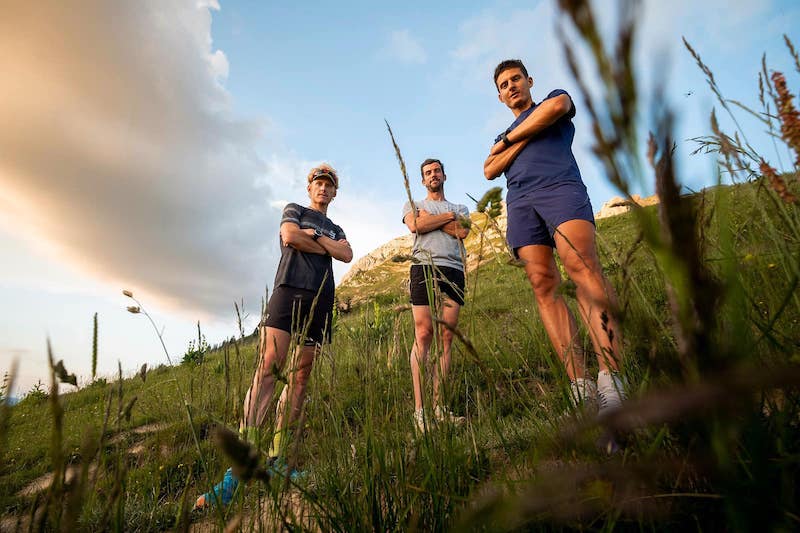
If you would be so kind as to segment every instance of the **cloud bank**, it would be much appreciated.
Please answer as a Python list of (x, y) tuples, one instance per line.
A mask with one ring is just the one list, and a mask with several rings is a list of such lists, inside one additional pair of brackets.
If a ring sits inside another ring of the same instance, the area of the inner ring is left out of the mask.
[(223, 51), (212, 49), (211, 16), (217, 2), (130, 2), (84, 1), (78, 10), (71, 3), (52, 0), (45, 2), (14, 2), (5, 7), (0, 22), (0, 62), (4, 79), (0, 88), (0, 229), (48, 249), (53, 257), (67, 261), (101, 280), (148, 294), (164, 304), (202, 314), (230, 314), (231, 301), (263, 294), (265, 274), (271, 271), (278, 220), (266, 176), (269, 169), (255, 152), (265, 129), (259, 122), (234, 118), (224, 83), (229, 66)]

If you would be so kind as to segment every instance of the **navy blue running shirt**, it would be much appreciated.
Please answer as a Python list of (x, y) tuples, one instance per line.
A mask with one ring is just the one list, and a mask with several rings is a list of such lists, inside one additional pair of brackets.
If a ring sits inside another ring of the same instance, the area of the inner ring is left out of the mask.
[[(540, 188), (551, 184), (569, 181), (582, 183), (580, 172), (571, 149), (575, 131), (571, 118), (575, 116), (575, 107), (573, 102), (569, 112), (560, 118), (556, 122), (533, 137), (505, 172), (508, 191), (506, 201), (510, 204), (529, 193), (533, 192)], [(541, 101), (519, 115), (504, 133), (509, 133), (521, 123), (541, 103)], [(561, 89), (557, 89), (550, 92), (545, 100), (564, 94), (569, 96), (567, 92)], [(499, 135), (494, 143), (501, 141)]]

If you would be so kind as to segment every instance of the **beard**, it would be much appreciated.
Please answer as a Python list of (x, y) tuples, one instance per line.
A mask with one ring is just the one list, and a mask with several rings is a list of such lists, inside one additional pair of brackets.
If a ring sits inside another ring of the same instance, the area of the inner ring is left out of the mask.
[(428, 191), (435, 193), (441, 192), (443, 187), (443, 182), (441, 182), (435, 185), (427, 185), (426, 187)]

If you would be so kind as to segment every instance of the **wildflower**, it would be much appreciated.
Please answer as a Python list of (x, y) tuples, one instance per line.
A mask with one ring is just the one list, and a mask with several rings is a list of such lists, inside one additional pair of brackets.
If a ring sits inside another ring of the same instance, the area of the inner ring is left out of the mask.
[(784, 75), (780, 72), (774, 71), (771, 76), (776, 92), (776, 103), (778, 114), (781, 124), (781, 132), (783, 140), (795, 151), (796, 157), (795, 165), (800, 167), (800, 113), (794, 106), (792, 101), (794, 97), (788, 89)]
[(785, 203), (796, 203), (797, 199), (793, 193), (789, 190), (784, 180), (780, 177), (775, 169), (770, 166), (767, 162), (762, 159), (760, 165), (760, 169), (762, 176), (768, 179), (771, 187)]

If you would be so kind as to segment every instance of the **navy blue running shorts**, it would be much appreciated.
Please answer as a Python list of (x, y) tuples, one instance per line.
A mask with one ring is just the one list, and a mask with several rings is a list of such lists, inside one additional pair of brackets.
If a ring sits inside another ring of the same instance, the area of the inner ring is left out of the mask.
[(576, 219), (585, 220), (594, 224), (593, 210), (584, 184), (580, 182), (561, 182), (541, 188), (518, 199), (508, 206), (507, 241), (516, 256), (519, 248), (529, 245), (544, 245), (555, 247), (553, 236), (557, 227), (565, 222)]

